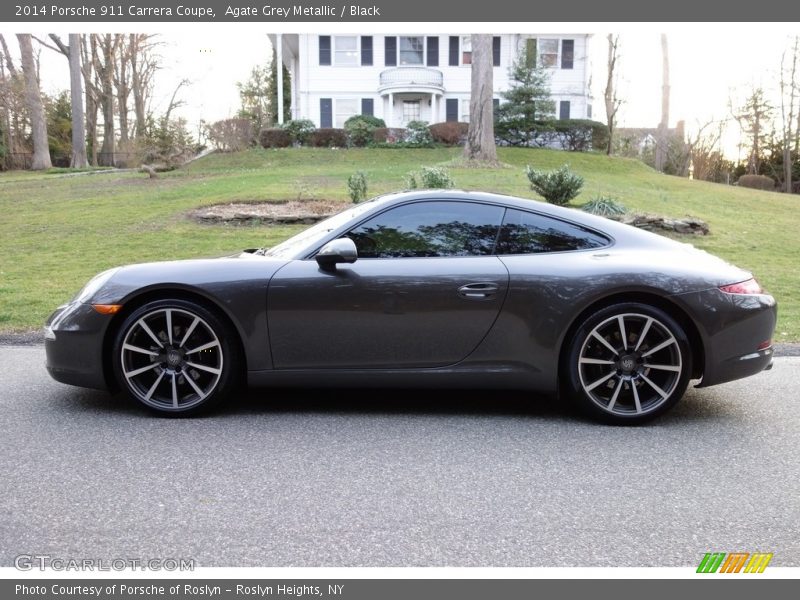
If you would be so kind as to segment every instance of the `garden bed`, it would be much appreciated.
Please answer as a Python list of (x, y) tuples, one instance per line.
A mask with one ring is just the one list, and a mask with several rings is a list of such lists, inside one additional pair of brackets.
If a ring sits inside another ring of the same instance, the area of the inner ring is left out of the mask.
[(266, 224), (313, 224), (339, 212), (347, 206), (346, 202), (330, 200), (293, 200), (291, 201), (269, 201), (235, 202), (201, 207), (188, 212), (191, 218), (201, 223), (214, 224), (253, 225)]

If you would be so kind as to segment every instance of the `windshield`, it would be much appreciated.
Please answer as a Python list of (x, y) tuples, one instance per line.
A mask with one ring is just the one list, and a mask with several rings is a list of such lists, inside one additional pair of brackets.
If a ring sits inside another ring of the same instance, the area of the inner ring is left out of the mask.
[(279, 244), (270, 249), (263, 252), (265, 256), (284, 258), (290, 258), (295, 256), (304, 248), (310, 248), (322, 241), (329, 233), (376, 206), (374, 200), (356, 205), (322, 221)]

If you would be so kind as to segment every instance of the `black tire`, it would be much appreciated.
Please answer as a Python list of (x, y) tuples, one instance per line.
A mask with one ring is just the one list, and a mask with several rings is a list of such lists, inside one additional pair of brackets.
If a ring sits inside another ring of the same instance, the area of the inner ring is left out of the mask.
[(683, 328), (669, 315), (661, 309), (641, 303), (620, 303), (602, 309), (582, 322), (572, 338), (565, 367), (565, 385), (570, 396), (583, 411), (595, 419), (611, 424), (640, 424), (659, 416), (674, 406), (685, 393), (692, 370), (690, 345)]
[(238, 386), (241, 361), (236, 332), (210, 309), (198, 303), (179, 299), (164, 299), (149, 302), (138, 308), (125, 318), (116, 335), (113, 345), (113, 371), (120, 388), (130, 397), (161, 416), (189, 416), (204, 412), (222, 401)]

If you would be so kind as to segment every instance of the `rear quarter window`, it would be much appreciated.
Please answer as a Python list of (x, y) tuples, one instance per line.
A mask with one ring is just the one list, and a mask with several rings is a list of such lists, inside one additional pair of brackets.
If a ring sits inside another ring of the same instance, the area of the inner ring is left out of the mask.
[(596, 232), (573, 223), (530, 212), (508, 208), (496, 244), (496, 254), (501, 255), (575, 251), (605, 247), (611, 242), (608, 238)]

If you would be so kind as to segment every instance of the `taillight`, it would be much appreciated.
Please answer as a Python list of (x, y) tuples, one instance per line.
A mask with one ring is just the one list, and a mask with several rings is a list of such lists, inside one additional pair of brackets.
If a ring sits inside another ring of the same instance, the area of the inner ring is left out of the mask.
[(726, 293), (733, 294), (743, 294), (747, 295), (762, 294), (763, 290), (762, 288), (754, 278), (744, 281), (718, 287), (720, 290)]

